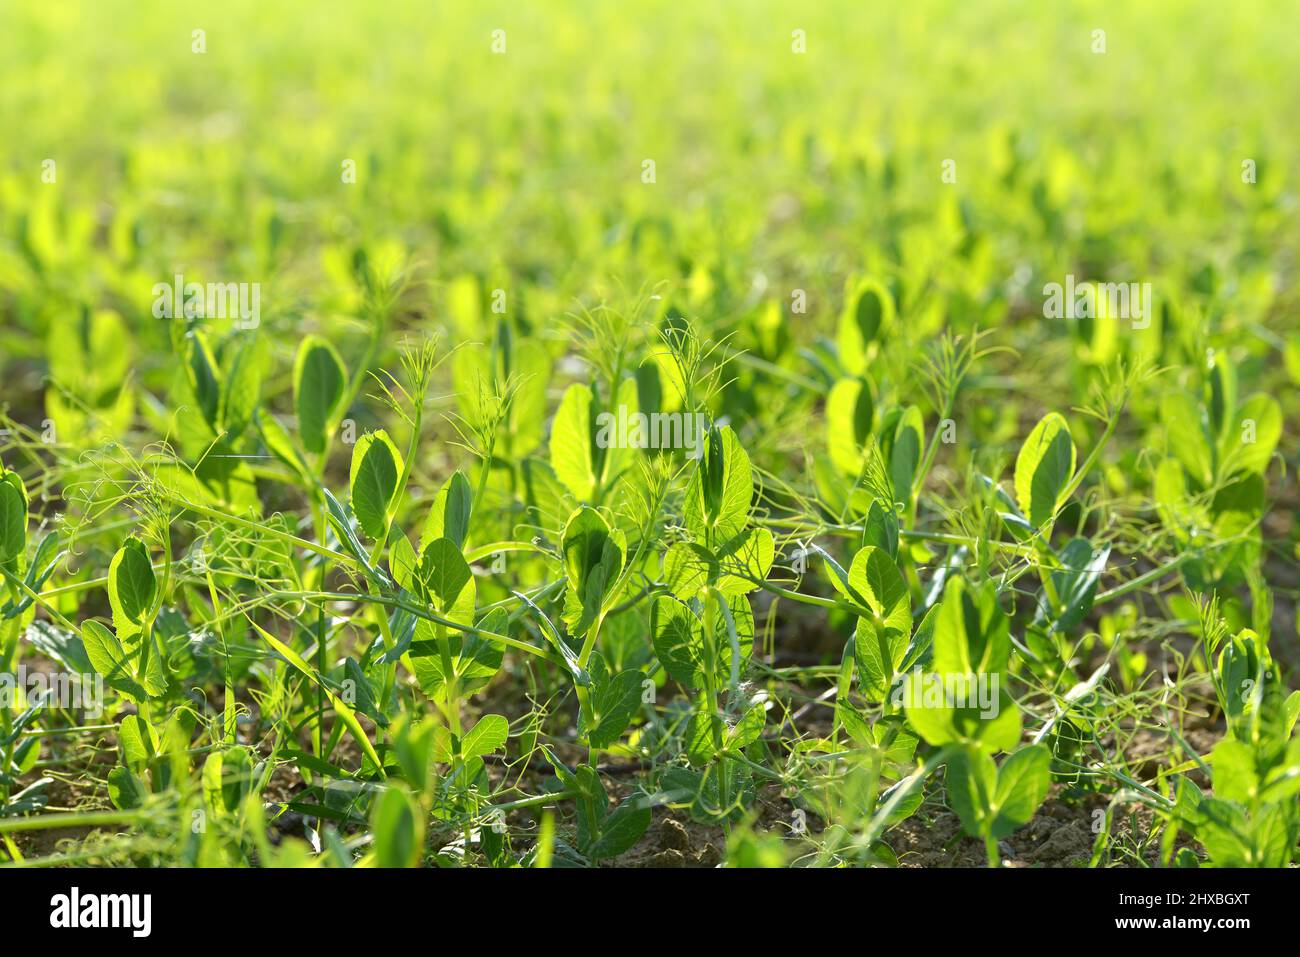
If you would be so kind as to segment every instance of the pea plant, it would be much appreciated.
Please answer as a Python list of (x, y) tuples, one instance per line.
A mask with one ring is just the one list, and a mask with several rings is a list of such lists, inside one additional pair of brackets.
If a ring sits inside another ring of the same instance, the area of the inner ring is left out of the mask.
[[(1146, 80), (1147, 61), (1115, 70), (1062, 51), (1059, 23), (1030, 10), (1019, 41), (963, 35), (964, 15), (938, 17), (933, 40), (899, 10), (808, 11), (806, 48), (773, 51), (776, 9), (763, 0), (748, 17), (636, 0), (592, 18), (550, 3), (500, 52), (450, 50), (448, 38), (490, 34), (473, 4), (440, 13), (435, 39), (426, 9), (349, 10), (305, 52), (295, 18), (233, 2), (257, 43), (171, 50), (150, 0), (127, 26), (96, 7), (76, 29), (30, 3), (0, 39), (8, 64), (0, 131), (14, 114), (0, 186), (0, 867), (1293, 867), (1300, 852), (1297, 457), (1300, 328), (1296, 316), (1291, 103), (1271, 81), (1246, 105), (1227, 92), (1291, 65), (1287, 41), (1223, 46), (1220, 37), (1277, 33), (1263, 12), (1176, 16), (1187, 39), (1215, 49), (1201, 74)], [(664, 68), (664, 50), (693, 51), (710, 36), (711, 88)], [(1125, 9), (1110, 28), (1173, 44)], [(897, 76), (885, 91), (862, 88), (864, 61)], [(101, 76), (83, 72), (107, 56), (94, 37), (122, 36)], [(1118, 134), (1099, 144), (1095, 116), (1113, 116)], [(385, 52), (367, 85), (354, 72)], [(926, 75), (893, 67), (925, 57)]]

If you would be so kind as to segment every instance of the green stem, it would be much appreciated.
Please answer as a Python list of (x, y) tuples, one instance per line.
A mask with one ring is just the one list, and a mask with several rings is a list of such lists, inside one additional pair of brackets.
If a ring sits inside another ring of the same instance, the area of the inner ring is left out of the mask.
[(1094, 607), (1136, 591), (1176, 570), (1183, 564), (1195, 556), (1195, 552), (1185, 552), (1176, 558), (1129, 581), (1096, 595), (1093, 602)]
[(548, 804), (555, 804), (567, 799), (577, 797), (577, 792), (566, 790), (558, 792), (535, 796), (495, 805), (488, 806), (485, 810), (490, 813), (495, 812), (505, 813), (516, 810)]
[(984, 839), (988, 863), (988, 867), (996, 869), (1001, 867), (1001, 861), (999, 849), (996, 839), (991, 835), (985, 835)]
[(294, 545), (335, 561), (343, 563), (358, 570), (365, 571), (360, 562), (352, 556), (280, 530), (267, 524), (256, 522), (206, 506), (174, 497), (173, 500), (179, 502), (187, 510), (221, 521), (226, 521), (244, 528), (256, 531), (259, 535), (269, 534)]
[(548, 550), (531, 542), (513, 541), (499, 541), (467, 551), (464, 558), (469, 565), (498, 553), (509, 552), (530, 551), (545, 555), (552, 555)]
[[(595, 649), (599, 631), (603, 622), (604, 614), (603, 610), (592, 624), (586, 636), (578, 657), (579, 668), (586, 669), (591, 655)], [(589, 699), (588, 690), (580, 685), (575, 687), (581, 710), (589, 710)], [(588, 746), (588, 765), (594, 769), (597, 764), (599, 749)]]
[(147, 819), (147, 815), (142, 811), (128, 812), (96, 812), (47, 814), (16, 818), (0, 818), (0, 834), (80, 827), (95, 827), (104, 825), (133, 824)]
[(719, 803), (725, 801), (729, 793), (726, 761), (724, 755), (724, 742), (717, 693), (717, 670), (718, 664), (714, 650), (714, 638), (716, 631), (716, 602), (725, 600), (714, 586), (709, 586), (705, 598), (704, 618), (705, 692), (707, 715), (717, 763)]
[[(323, 686), (317, 685), (316, 692), (318, 713), (315, 728), (313, 743), (317, 758), (325, 758), (322, 750), (324, 739), (324, 727), (326, 704), (325, 692)], [(324, 606), (318, 609), (316, 634), (317, 642), (317, 649), (316, 660), (318, 672), (323, 676), (327, 673), (326, 630)]]
[(1118, 423), (1119, 415), (1118, 413), (1109, 419), (1102, 435), (1087, 457), (1075, 473), (1057, 500), (1063, 502), (1069, 498), (1082, 482), (1096, 462), (1113, 434)]
[(774, 584), (770, 582), (744, 576), (767, 592), (795, 601), (824, 608), (842, 608), (846, 610), (853, 610), (852, 607), (836, 600), (794, 591)]

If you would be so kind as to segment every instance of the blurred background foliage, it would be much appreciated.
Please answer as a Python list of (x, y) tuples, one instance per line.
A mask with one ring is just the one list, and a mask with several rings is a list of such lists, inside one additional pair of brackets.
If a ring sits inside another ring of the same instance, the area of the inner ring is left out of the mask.
[[(403, 331), (446, 327), (453, 341), (484, 340), (490, 290), (507, 289), (511, 321), (558, 359), (573, 342), (564, 314), (607, 299), (635, 303), (651, 290), (737, 349), (828, 386), (843, 372), (814, 345), (833, 341), (849, 283), (868, 275), (886, 285), (900, 319), (882, 337), (870, 374), (890, 402), (922, 401), (912, 364), (941, 331), (993, 330), (992, 343), (1016, 348), (982, 366), (964, 413), (982, 447), (1007, 456), (1044, 409), (1084, 400), (1090, 371), (1136, 351), (1169, 368), (1123, 428), (1164, 449), (1157, 411), (1161, 390), (1202, 388), (1208, 350), (1232, 356), (1243, 389), (1285, 390), (1283, 416), (1296, 416), (1296, 118), (1300, 113), (1293, 3), (907, 3), (492, 3), (96, 2), (7, 3), (0, 10), (0, 295), (3, 402), (33, 428), (48, 413), (88, 440), (139, 425), (175, 369), (167, 324), (151, 316), (152, 285), (172, 278), (262, 284), (262, 337), (274, 354), (266, 397), (284, 396), (298, 340), (322, 333), (351, 361), (365, 348), (360, 263), (410, 280), (378, 364), (393, 366)], [(761, 462), (806, 451), (816, 389), (754, 391), (748, 365), (717, 399)], [(1162, 317), (1150, 331), (1042, 318), (1042, 286), (1065, 279), (1152, 282)], [(84, 402), (109, 423), (97, 435), (69, 409)], [(141, 409), (116, 391), (128, 372), (144, 398)], [(794, 289), (807, 292), (807, 312), (791, 312)], [(356, 161), (356, 184), (341, 182), (344, 160)], [(57, 162), (57, 182), (42, 182), (44, 160)], [(1256, 163), (1256, 183), (1243, 183), (1243, 160)], [(804, 31), (806, 54), (792, 52), (794, 30)], [(655, 183), (642, 182), (644, 160), (655, 161)], [(193, 53), (193, 30), (204, 30), (205, 53)], [(493, 30), (504, 30), (505, 53), (493, 53)], [(958, 181), (940, 179), (950, 158)], [(1010, 390), (1028, 403), (998, 401)]]

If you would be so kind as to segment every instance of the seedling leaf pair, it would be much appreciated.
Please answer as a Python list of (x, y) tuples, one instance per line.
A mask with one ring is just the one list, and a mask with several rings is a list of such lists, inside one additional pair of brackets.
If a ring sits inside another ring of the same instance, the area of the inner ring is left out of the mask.
[(905, 657), (911, 638), (912, 620), (908, 588), (892, 558), (885, 551), (869, 545), (856, 554), (847, 576), (845, 592), (861, 609), (855, 629), (854, 650), (861, 690), (871, 700), (882, 700), (892, 685)]
[(1051, 753), (1045, 745), (1032, 745), (1023, 748), (1008, 757), (999, 769), (990, 756), (981, 750), (969, 748), (959, 750), (948, 764), (947, 782), (949, 799), (968, 835), (1000, 840), (1029, 821), (1047, 795), (1051, 780)]
[(582, 506), (572, 514), (563, 532), (562, 547), (568, 586), (563, 617), (572, 635), (582, 636), (603, 613), (622, 573), (626, 550), (625, 537), (619, 529), (611, 528), (602, 515), (590, 506)]

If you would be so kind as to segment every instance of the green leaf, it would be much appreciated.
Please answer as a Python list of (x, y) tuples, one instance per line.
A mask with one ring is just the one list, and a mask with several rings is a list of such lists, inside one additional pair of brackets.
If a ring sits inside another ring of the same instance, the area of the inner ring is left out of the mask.
[(1166, 438), (1166, 448), (1181, 461), (1197, 484), (1204, 489), (1212, 483), (1214, 468), (1214, 449), (1206, 414), (1189, 395), (1181, 391), (1166, 394), (1160, 403), (1160, 422)]
[(874, 344), (882, 341), (893, 324), (895, 308), (893, 298), (887, 289), (877, 281), (866, 278), (849, 281), (843, 310), (839, 318), (836, 341), (841, 363), (846, 371), (854, 375), (865, 370)]
[(118, 632), (122, 634), (128, 622), (134, 631), (141, 627), (149, 612), (156, 595), (156, 579), (147, 548), (138, 538), (130, 537), (123, 544), (110, 563), (108, 573), (108, 592)]
[(761, 736), (766, 720), (766, 710), (761, 698), (753, 703), (738, 721), (730, 725), (721, 715), (704, 711), (697, 711), (691, 715), (685, 737), (685, 751), (692, 765), (700, 767), (726, 754), (738, 755)]
[(422, 584), (416, 574), (421, 560), (404, 534), (399, 534), (393, 537), (389, 547), (389, 566), (393, 579), (400, 587), (416, 593)]
[(693, 598), (699, 598), (703, 588), (718, 577), (718, 564), (711, 554), (701, 545), (684, 542), (678, 542), (671, 545), (663, 557), (662, 572), (663, 581), (673, 595), (683, 602), (688, 602)]
[(147, 796), (147, 791), (140, 779), (127, 768), (119, 766), (111, 770), (106, 777), (110, 801), (120, 810), (129, 810), (142, 806)]
[(302, 342), (297, 352), (293, 373), (293, 392), (299, 435), (304, 447), (314, 455), (324, 452), (346, 389), (347, 375), (344, 363), (332, 344), (316, 336), (308, 336)]
[(911, 619), (910, 598), (906, 584), (894, 561), (883, 550), (869, 546), (859, 550), (850, 567), (848, 578), (851, 589), (865, 601), (867, 610), (874, 616), (877, 626), (893, 628), (910, 635)]
[(476, 587), (472, 571), (454, 542), (447, 538), (438, 538), (425, 548), (415, 573), (415, 580), (422, 596), (432, 601), (436, 609), (449, 619), (466, 624), (472, 624), (476, 592)]
[(606, 749), (619, 739), (635, 714), (640, 702), (644, 673), (634, 670), (625, 671), (615, 676), (609, 675), (602, 655), (598, 652), (592, 654), (588, 667), (591, 683), (586, 694), (586, 701), (581, 708), (579, 722), (579, 733), (584, 736), (591, 748)]
[(716, 759), (720, 753), (720, 745), (715, 743), (714, 731), (717, 730), (717, 740), (721, 741), (725, 725), (721, 716), (705, 710), (691, 713), (683, 740), (683, 751), (692, 767), (703, 767)]
[(769, 529), (752, 527), (734, 537), (719, 549), (717, 555), (722, 574), (716, 585), (727, 596), (742, 595), (757, 589), (767, 577), (775, 556), (775, 546), (773, 537)]
[(593, 400), (592, 390), (586, 385), (576, 383), (568, 387), (553, 418), (550, 442), (550, 462), (557, 478), (579, 502), (593, 499), (597, 479), (595, 472), (591, 408)]
[(859, 617), (856, 625), (854, 650), (862, 693), (872, 700), (882, 700), (889, 690), (904, 659), (910, 639), (912, 621), (908, 588), (892, 559), (882, 550), (871, 546), (861, 549), (854, 559), (849, 574), (851, 589), (866, 602), (865, 614)]
[(143, 770), (151, 759), (158, 753), (159, 739), (151, 725), (137, 714), (124, 717), (119, 725), (119, 745), (123, 763), (129, 768), (137, 773)]
[(1222, 868), (1232, 868), (1260, 866), (1256, 851), (1250, 838), (1252, 828), (1244, 810), (1239, 804), (1217, 798), (1205, 798), (1195, 810), (1194, 819), (1196, 834), (1215, 866)]
[(25, 637), (37, 650), (63, 665), (65, 669), (80, 674), (87, 674), (95, 670), (86, 653), (83, 641), (77, 634), (64, 630), (45, 620), (34, 620), (27, 629)]
[(904, 706), (908, 721), (914, 730), (929, 743), (936, 746), (957, 743), (969, 744), (990, 753), (1014, 748), (1019, 742), (1022, 726), (1020, 711), (1003, 686), (1001, 676), (969, 674), (913, 669), (895, 692), (897, 702)]
[(933, 666), (936, 671), (959, 674), (1004, 672), (1010, 656), (1009, 620), (998, 604), (995, 584), (989, 581), (977, 586), (967, 584), (961, 577), (952, 577), (946, 584), (935, 627)]
[[(660, 434), (655, 431), (655, 425), (646, 417), (639, 415), (637, 381), (633, 376), (620, 381), (612, 408), (606, 413), (595, 412), (595, 402), (589, 427), (594, 426), (592, 434), (592, 448), (593, 466), (597, 486), (611, 489), (627, 469), (641, 448), (660, 443)], [(671, 444), (678, 439), (670, 431), (663, 444)], [(686, 444), (696, 437), (683, 435), (680, 440)]]
[[(452, 667), (457, 677), (459, 690), (463, 694), (471, 693), (486, 684), (500, 669), (503, 659), (503, 650), (501, 645), (479, 635), (462, 632), (455, 632), (445, 635)], [(414, 638), (410, 647), (410, 654), (416, 678), (423, 692), (433, 700), (440, 695), (448, 677), (444, 672), (441, 650), (436, 637), (436, 626), (425, 619), (419, 619), (416, 624)], [(505, 634), (509, 628), (507, 612), (498, 607), (482, 617), (475, 626), (482, 631), (495, 634)]]
[(1224, 435), (1222, 456), (1223, 474), (1228, 475), (1238, 472), (1264, 473), (1281, 437), (1282, 427), (1282, 415), (1278, 401), (1269, 395), (1257, 394), (1248, 399), (1237, 411), (1232, 426)]
[(1222, 438), (1230, 425), (1230, 415), (1237, 406), (1238, 387), (1235, 367), (1226, 358), (1224, 354), (1210, 350), (1207, 356), (1207, 383), (1209, 395), (1208, 411), (1208, 423), (1214, 436)]
[(990, 756), (972, 748), (959, 751), (949, 763), (947, 778), (949, 798), (968, 834), (977, 837), (1004, 838), (1029, 821), (1048, 793), (1051, 777), (1050, 773), (1051, 751), (1041, 743), (1020, 749), (1006, 759), (999, 770)]
[(873, 384), (864, 377), (841, 379), (831, 389), (826, 400), (827, 451), (831, 461), (842, 474), (855, 477), (862, 468), (864, 447), (870, 437), (874, 421)]
[(864, 611), (868, 608), (867, 600), (852, 584), (849, 577), (849, 572), (826, 551), (814, 543), (809, 543), (808, 552), (818, 554), (822, 558), (828, 573), (828, 579), (835, 590), (843, 597)]
[(209, 812), (216, 816), (222, 816), (227, 812), (224, 796), (223, 773), (223, 756), (221, 751), (212, 751), (205, 760), (200, 775), (203, 792), (204, 802)]
[(1047, 796), (1051, 781), (1051, 751), (1045, 745), (1037, 744), (1019, 749), (1008, 757), (998, 770), (997, 785), (992, 806), (993, 818), (991, 833), (995, 839), (1001, 839), (1029, 821)]
[(652, 813), (648, 803), (642, 795), (634, 795), (626, 799), (605, 818), (601, 826), (600, 837), (588, 846), (587, 855), (593, 862), (616, 857), (628, 850), (640, 839), (650, 824)]
[(403, 788), (393, 786), (381, 791), (375, 802), (371, 816), (371, 824), (377, 865), (386, 868), (407, 868), (419, 866), (423, 851), (425, 825), (421, 808)]
[(1062, 502), (1063, 494), (1076, 468), (1076, 452), (1066, 421), (1057, 413), (1049, 413), (1034, 428), (1022, 446), (1016, 461), (1014, 480), (1017, 502), (1034, 528), (1040, 528), (1054, 517)]
[(251, 749), (245, 746), (235, 746), (227, 749), (221, 756), (222, 799), (226, 810), (232, 813), (239, 811), (253, 784), (254, 767)]
[(883, 700), (898, 674), (906, 654), (909, 638), (908, 634), (894, 629), (875, 627), (869, 619), (859, 618), (855, 630), (854, 656), (857, 667), (860, 689), (867, 698), (874, 701)]
[(375, 683), (355, 658), (349, 656), (344, 659), (344, 669), (345, 681), (350, 682), (355, 704), (355, 710), (370, 717), (379, 727), (387, 727), (391, 722), (380, 705), (375, 688)]
[(218, 366), (205, 336), (199, 330), (191, 330), (185, 334), (184, 347), (186, 379), (204, 419), (210, 427), (216, 428), (221, 396), (221, 384)]
[(87, 656), (95, 670), (102, 676), (107, 684), (138, 705), (149, 698), (144, 688), (135, 680), (134, 669), (126, 651), (116, 636), (100, 622), (90, 619), (81, 624), (81, 633)]
[(753, 491), (752, 467), (748, 456), (730, 427), (714, 427), (709, 430), (703, 453), (688, 485), (684, 507), (684, 518), (687, 528), (707, 545), (725, 543), (741, 533), (747, 523)]
[(1214, 793), (1219, 799), (1247, 802), (1257, 799), (1260, 782), (1253, 748), (1234, 738), (1224, 738), (1213, 749), (1210, 760)]
[(227, 433), (227, 439), (232, 441), (241, 435), (255, 414), (260, 398), (264, 364), (264, 353), (259, 339), (253, 338), (235, 347), (226, 376), (221, 386), (220, 425)]
[(350, 482), (353, 510), (362, 529), (374, 540), (381, 540), (386, 536), (391, 518), (391, 511), (397, 492), (397, 482), (402, 470), (401, 454), (383, 429), (361, 437), (354, 448), (351, 465)]
[(1294, 801), (1300, 790), (1300, 739), (1291, 739), (1280, 762), (1272, 767), (1264, 776), (1259, 793), (1260, 799), (1269, 804), (1279, 804), (1285, 801)]
[(565, 621), (573, 635), (583, 635), (603, 610), (606, 599), (610, 597), (623, 567), (626, 545), (622, 532), (611, 528), (598, 511), (583, 505), (570, 516), (562, 536), (562, 545), (568, 584), (565, 608)]
[(24, 486), (17, 472), (5, 471), (0, 479), (0, 564), (8, 564), (25, 552), (28, 502)]
[(656, 655), (660, 663), (671, 678), (686, 687), (698, 687), (702, 685), (702, 674), (697, 647), (702, 643), (702, 624), (684, 603), (667, 596), (657, 597), (652, 607), (652, 640)]
[(939, 616), (940, 605), (936, 604), (932, 606), (922, 619), (920, 624), (916, 626), (903, 663), (900, 667), (901, 672), (910, 669), (919, 663), (929, 660), (932, 650), (933, 642)]
[(420, 793), (426, 790), (432, 776), (436, 733), (445, 726), (430, 717), (420, 719), (408, 714), (394, 722), (394, 729), (390, 740), (393, 754), (405, 780)]
[(256, 414), (257, 426), (269, 452), (290, 467), (304, 483), (311, 483), (311, 471), (297, 449), (288, 432), (275, 416), (262, 408)]
[(906, 507), (910, 505), (912, 489), (924, 450), (924, 422), (920, 409), (910, 405), (900, 416), (889, 446), (889, 473), (895, 492), (895, 497)]
[(1294, 732), (1297, 722), (1300, 718), (1300, 691), (1293, 691), (1286, 699), (1284, 706), (1284, 722), (1285, 736), (1289, 738)]
[(519, 473), (521, 484), (520, 494), (527, 507), (527, 520), (538, 527), (556, 528), (562, 525), (570, 510), (568, 503), (570, 496), (548, 463), (538, 458), (529, 457), (520, 464)]
[(261, 514), (262, 500), (259, 495), (255, 475), (247, 461), (239, 458), (226, 441), (222, 440), (211, 447), (211, 454), (206, 455), (194, 468), (193, 475), (218, 503), (225, 506), (236, 514)]
[(862, 545), (875, 547), (882, 550), (893, 559), (897, 559), (899, 536), (899, 527), (897, 515), (892, 508), (887, 510), (877, 501), (872, 501), (864, 521)]
[(468, 534), (473, 494), (469, 482), (460, 471), (455, 471), (434, 498), (420, 540), (421, 551), (428, 543), (440, 538), (448, 538), (459, 548), (463, 548)]
[(497, 316), (495, 342), (472, 342), (485, 337), (483, 316), (476, 315), (472, 326), (464, 332), (465, 340), (453, 353), (451, 362), (455, 398), (461, 416), (473, 429), (481, 429), (501, 413), (498, 397), (505, 390), (510, 394), (502, 427), (497, 433), (495, 451), (497, 456), (515, 462), (534, 451), (542, 440), (547, 409), (548, 383), (551, 372), (551, 358), (545, 343), (517, 334), (520, 324), (505, 316)]
[(1050, 607), (1049, 595), (1044, 591), (1040, 602), (1039, 615), (1056, 629), (1067, 632), (1079, 627), (1090, 610), (1099, 580), (1104, 571), (1110, 549), (1108, 545), (1094, 550), (1090, 542), (1082, 538), (1074, 538), (1060, 550), (1061, 567), (1050, 573), (1057, 604), (1055, 608)]
[(473, 728), (464, 735), (461, 745), (461, 754), (467, 757), (480, 756), (495, 752), (505, 746), (509, 732), (509, 722), (505, 717), (495, 714), (487, 714), (480, 718)]
[[(711, 637), (712, 648), (706, 652), (704, 623), (689, 607), (668, 596), (659, 596), (652, 605), (651, 624), (652, 640), (657, 658), (671, 677), (684, 687), (697, 688), (705, 687), (710, 666), (717, 681), (730, 674), (733, 651), (728, 629), (721, 613), (714, 615), (714, 632)], [(727, 604), (736, 627), (741, 663), (751, 655), (754, 633), (753, 613), (747, 598), (742, 595), (727, 598)]]
[(758, 697), (739, 720), (728, 728), (725, 745), (727, 752), (738, 752), (757, 741), (761, 736), (766, 723), (766, 707), (763, 699)]
[(973, 837), (984, 837), (989, 825), (990, 807), (997, 784), (997, 768), (991, 757), (975, 748), (960, 751), (949, 761), (945, 781), (949, 803), (957, 814), (966, 832)]

